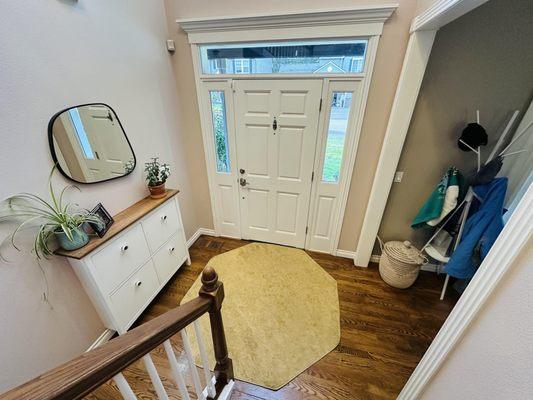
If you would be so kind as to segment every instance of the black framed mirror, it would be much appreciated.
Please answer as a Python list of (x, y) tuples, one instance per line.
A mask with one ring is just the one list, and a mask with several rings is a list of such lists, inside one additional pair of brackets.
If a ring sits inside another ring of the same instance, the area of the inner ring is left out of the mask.
[(102, 182), (123, 177), (131, 173), (136, 165), (135, 154), (117, 115), (111, 107), (103, 103), (90, 103), (67, 108), (55, 114), (51, 119), (48, 126), (48, 138), (52, 157), (60, 172), (66, 177), (78, 183), (93, 183)]

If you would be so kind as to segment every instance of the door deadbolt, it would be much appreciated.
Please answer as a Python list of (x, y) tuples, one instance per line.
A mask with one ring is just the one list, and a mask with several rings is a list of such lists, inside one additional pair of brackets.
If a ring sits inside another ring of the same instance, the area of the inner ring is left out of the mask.
[(245, 170), (241, 168), (240, 171), (239, 169), (240, 174), (244, 174), (246, 171)]

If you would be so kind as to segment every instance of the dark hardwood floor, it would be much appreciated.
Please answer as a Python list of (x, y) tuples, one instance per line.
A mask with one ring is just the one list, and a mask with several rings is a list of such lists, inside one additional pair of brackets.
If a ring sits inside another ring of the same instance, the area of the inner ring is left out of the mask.
[[(340, 304), (341, 341), (338, 347), (277, 392), (237, 380), (232, 399), (395, 399), (456, 302), (458, 296), (450, 289), (445, 300), (440, 302), (439, 296), (444, 277), (427, 272), (421, 272), (420, 277), (411, 288), (404, 290), (391, 288), (382, 281), (375, 263), (368, 268), (355, 268), (351, 260), (310, 252), (312, 258), (337, 280)], [(230, 239), (201, 236), (190, 250), (192, 266), (184, 265), (144, 313), (138, 322), (140, 324), (177, 306), (211, 257), (244, 245), (249, 242)], [(124, 375), (140, 399), (157, 398), (141, 363), (137, 362), (126, 370)], [(171, 378), (170, 369), (162, 349), (158, 348), (151, 354), (170, 397), (180, 398)], [(114, 384), (106, 384), (90, 395), (91, 399), (121, 399)], [(178, 352), (182, 349), (179, 338), (173, 338), (173, 344)], [(197, 397), (190, 391), (191, 398)]]

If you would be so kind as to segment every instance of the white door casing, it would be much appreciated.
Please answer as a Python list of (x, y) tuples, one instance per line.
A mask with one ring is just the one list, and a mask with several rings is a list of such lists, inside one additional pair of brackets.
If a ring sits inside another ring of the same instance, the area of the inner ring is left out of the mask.
[[(230, 80), (223, 80), (219, 81), (211, 81), (203, 83), (202, 103), (205, 108), (207, 117), (204, 122), (209, 133), (204, 138), (204, 146), (206, 150), (206, 156), (208, 163), (212, 170), (209, 176), (212, 180), (210, 189), (215, 191), (214, 196), (215, 200), (212, 205), (214, 209), (214, 221), (216, 230), (219, 235), (237, 238), (241, 238), (239, 203), (239, 191), (237, 183), (237, 173), (238, 169), (237, 164), (234, 119), (233, 94)], [(216, 152), (211, 97), (211, 92), (222, 92), (224, 95), (225, 113), (227, 132), (227, 141), (229, 160), (229, 172), (219, 171), (217, 167)]]
[(238, 159), (239, 177), (247, 182), (244, 186), (239, 185), (240, 194), (241, 230), (243, 238), (270, 242), (304, 248), (309, 207), (322, 85), (322, 80), (281, 80), (240, 80), (234, 82), (237, 155)]
[[(313, 187), (309, 226), (309, 230), (306, 240), (305, 248), (310, 250), (331, 253), (335, 253), (342, 222), (344, 207), (342, 203), (341, 194), (342, 189), (348, 190), (351, 177), (351, 172), (349, 160), (349, 153), (355, 146), (357, 138), (357, 124), (360, 113), (363, 83), (359, 80), (326, 80), (323, 91), (323, 110), (319, 131), (320, 137), (316, 148), (315, 169), (315, 181)], [(326, 153), (327, 142), (330, 131), (332, 135), (340, 136), (344, 130), (344, 140), (337, 180), (333, 181), (327, 179), (323, 175)], [(335, 93), (351, 94), (351, 102), (343, 109), (332, 106)], [(344, 112), (340, 115), (335, 115), (339, 110)]]
[[(390, 4), (386, 5), (357, 6), (344, 9), (314, 10), (305, 10), (294, 13), (285, 13), (269, 15), (256, 15), (208, 18), (198, 18), (175, 21), (187, 34), (191, 49), (197, 93), (203, 93), (205, 85), (214, 80), (219, 81), (234, 78), (256, 78), (250, 74), (246, 77), (233, 75), (206, 75), (202, 70), (200, 55), (200, 44), (233, 43), (248, 41), (265, 41), (349, 38), (369, 38), (364, 74), (348, 74), (335, 77), (345, 79), (360, 79), (363, 84), (361, 103), (358, 112), (355, 139), (348, 155), (348, 176), (352, 174), (359, 135), (379, 40), (385, 22), (399, 5)], [(226, 235), (219, 227), (220, 223), (216, 205), (219, 201), (217, 194), (211, 154), (206, 154), (206, 160), (215, 234)], [(208, 128), (209, 115), (204, 96), (197, 95), (200, 113), (205, 153), (213, 152), (209, 145), (211, 132)], [(347, 181), (341, 189), (338, 207), (341, 221), (344, 214), (349, 186)], [(322, 75), (296, 74), (292, 77), (296, 79), (315, 78), (335, 78), (334, 74)], [(336, 252), (342, 223), (338, 223), (334, 228), (334, 243), (332, 253)], [(278, 75), (268, 78), (282, 78)]]

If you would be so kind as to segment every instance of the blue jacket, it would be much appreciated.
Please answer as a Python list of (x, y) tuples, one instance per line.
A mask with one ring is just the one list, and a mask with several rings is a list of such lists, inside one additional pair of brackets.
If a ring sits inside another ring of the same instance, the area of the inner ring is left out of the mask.
[(465, 224), (461, 241), (445, 267), (445, 271), (450, 275), (457, 278), (466, 279), (471, 278), (475, 273), (481, 262), (488, 253), (503, 228), (503, 222), (502, 218), (504, 202), (507, 188), (507, 178), (497, 178), (488, 184), (476, 186), (472, 188), (475, 195), (473, 202), (480, 202), (478, 210), (469, 217)]

